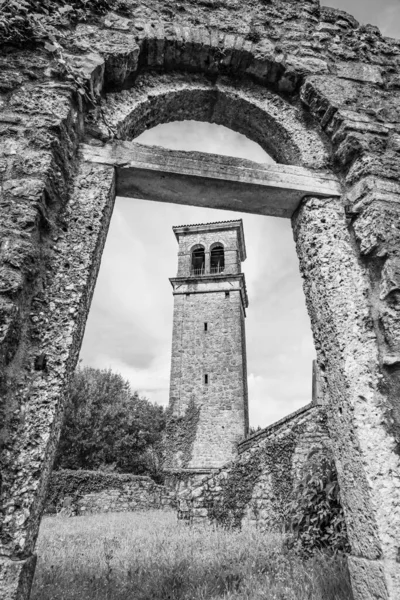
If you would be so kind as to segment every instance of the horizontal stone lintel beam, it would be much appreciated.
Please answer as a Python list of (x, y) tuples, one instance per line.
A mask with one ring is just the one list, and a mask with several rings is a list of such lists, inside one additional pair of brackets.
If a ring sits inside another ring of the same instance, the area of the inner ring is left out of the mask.
[(238, 211), (270, 216), (290, 218), (305, 196), (336, 197), (341, 195), (341, 187), (337, 178), (331, 174), (298, 167), (279, 164), (261, 164), (238, 158), (205, 153), (170, 150), (154, 146), (144, 146), (135, 142), (119, 141), (100, 146), (82, 145), (80, 149), (81, 157), (88, 162), (112, 165), (117, 169), (117, 196)]

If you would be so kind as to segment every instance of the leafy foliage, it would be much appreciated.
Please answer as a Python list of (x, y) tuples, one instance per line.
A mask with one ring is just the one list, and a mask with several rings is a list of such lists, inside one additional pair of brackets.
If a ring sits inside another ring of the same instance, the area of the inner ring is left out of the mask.
[(249, 430), (249, 436), (251, 436), (261, 431), (262, 431), (261, 425), (256, 427), (250, 427)]
[[(50, 514), (63, 514), (71, 516), (80, 512), (78, 506), (81, 499), (88, 494), (98, 494), (105, 493), (99, 503), (103, 503), (103, 507), (107, 507), (110, 502), (115, 502), (115, 490), (119, 491), (121, 495), (118, 501), (121, 509), (126, 502), (130, 502), (138, 508), (153, 506), (157, 503), (157, 484), (146, 476), (133, 475), (129, 473), (120, 473), (104, 471), (71, 470), (59, 469), (52, 472), (48, 488), (45, 511)], [(106, 492), (111, 492), (110, 496)]]
[(139, 475), (149, 475), (156, 479), (160, 479), (160, 457), (159, 444), (162, 432), (165, 426), (165, 412), (162, 407), (151, 403), (145, 398), (140, 398), (137, 392), (132, 393), (129, 383), (122, 376), (111, 371), (85, 367), (76, 370), (72, 383), (69, 402), (66, 409), (65, 419), (57, 454), (55, 468), (96, 470), (103, 469)]
[(294, 537), (295, 544), (300, 551), (307, 556), (313, 554), (317, 549), (335, 553), (340, 552), (349, 552), (350, 550), (343, 510), (340, 498), (340, 492), (335, 465), (330, 458), (323, 456), (321, 461), (310, 463), (309, 468), (295, 490), (295, 495), (289, 508), (290, 516), (289, 528)]
[(192, 455), (193, 445), (196, 437), (200, 414), (200, 408), (195, 403), (192, 398), (183, 416), (176, 417), (172, 413), (170, 407), (167, 410), (166, 438), (168, 439), (168, 452), (166, 452), (166, 457), (165, 466), (168, 467), (168, 458), (177, 454), (181, 454), (181, 468), (187, 468), (190, 462)]
[(7, 43), (17, 45), (21, 45), (27, 42), (54, 41), (54, 37), (59, 33), (60, 29), (69, 27), (75, 23), (88, 20), (91, 16), (105, 13), (114, 4), (113, 0), (0, 0), (0, 43)]

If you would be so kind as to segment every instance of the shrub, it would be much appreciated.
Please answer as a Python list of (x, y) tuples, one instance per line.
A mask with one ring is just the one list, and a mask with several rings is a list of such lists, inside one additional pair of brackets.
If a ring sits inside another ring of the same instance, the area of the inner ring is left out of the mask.
[(319, 550), (327, 551), (331, 553), (346, 552), (350, 551), (345, 520), (340, 498), (340, 490), (335, 466), (331, 458), (324, 456), (320, 462), (311, 462), (303, 477), (295, 489), (294, 496), (289, 507), (289, 519), (288, 528), (291, 533), (293, 542), (299, 551), (308, 556)]

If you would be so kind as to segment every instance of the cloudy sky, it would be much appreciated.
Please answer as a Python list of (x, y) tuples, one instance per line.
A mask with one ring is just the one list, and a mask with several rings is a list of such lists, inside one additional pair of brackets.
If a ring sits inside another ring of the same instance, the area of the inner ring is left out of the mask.
[(365, 24), (369, 23), (378, 26), (383, 34), (390, 37), (400, 38), (400, 0), (330, 0), (328, 1), (322, 0), (320, 5), (336, 7), (353, 15), (361, 24)]
[[(112, 219), (81, 353), (82, 363), (101, 368), (111, 368), (129, 379), (133, 388), (153, 401), (166, 405), (168, 400), (172, 322), (172, 293), (168, 278), (176, 274), (177, 260), (177, 244), (171, 228), (175, 225), (243, 218), (248, 257), (243, 267), (246, 277), (250, 304), (246, 319), (248, 359), (250, 421), (253, 426), (265, 426), (311, 401), (311, 368), (315, 353), (301, 283), (290, 224), (288, 220), (130, 199), (118, 198)], [(196, 150), (241, 157), (260, 162), (271, 162), (270, 158), (258, 145), (239, 134), (220, 126), (190, 121), (160, 125), (142, 134), (137, 140), (142, 143), (184, 150)], [(400, 0), (331, 0), (323, 4), (337, 7), (353, 14), (360, 22), (377, 24), (386, 36), (400, 37)]]

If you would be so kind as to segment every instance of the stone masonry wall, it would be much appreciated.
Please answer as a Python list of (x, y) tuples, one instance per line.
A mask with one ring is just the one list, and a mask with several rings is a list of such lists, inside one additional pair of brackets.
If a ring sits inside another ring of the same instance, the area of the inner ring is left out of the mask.
[(330, 453), (330, 442), (326, 424), (326, 414), (323, 408), (309, 405), (257, 433), (240, 444), (238, 458), (223, 468), (204, 478), (190, 489), (183, 490), (178, 497), (179, 518), (195, 521), (207, 518), (223, 525), (238, 526), (247, 523), (255, 524), (266, 530), (281, 530), (287, 514), (287, 506), (294, 488), (309, 460), (321, 453)]
[(124, 14), (116, 12), (55, 32), (63, 48), (63, 58), (87, 78), (87, 90), (93, 94), (93, 104), (82, 103), (74, 85), (61, 78), (57, 55), (41, 45), (2, 49), (0, 61), (0, 316), (1, 472), (0, 599), (28, 598), (35, 562), (34, 548), (61, 423), (65, 395), (78, 355), (115, 196), (114, 169), (82, 162), (79, 153), (80, 140), (95, 144), (110, 143), (115, 136), (128, 139), (157, 124), (177, 119), (195, 119), (224, 124), (256, 141), (279, 162), (335, 172), (343, 184), (343, 199), (306, 199), (293, 222), (319, 364), (331, 404), (328, 419), (352, 551), (350, 566), (356, 600), (397, 599), (400, 593), (399, 377), (400, 333), (399, 303), (400, 41), (384, 37), (376, 27), (361, 24), (345, 12), (320, 6), (318, 0), (232, 0), (182, 1), (172, 6), (170, 0), (151, 0), (128, 7)]
[[(243, 235), (242, 224), (237, 222), (221, 222), (187, 226), (178, 226), (174, 228), (179, 244), (177, 277), (172, 279), (174, 302), (169, 411), (165, 436), (165, 469), (208, 469), (221, 467), (235, 455), (237, 443), (245, 437), (248, 427), (247, 416), (246, 354), (242, 352), (245, 344), (244, 331), (245, 308), (247, 304), (244, 275), (240, 273), (240, 263), (245, 254), (244, 239), (242, 248), (238, 237)], [(226, 261), (224, 271), (219, 274), (210, 274), (209, 250), (216, 244), (223, 244)], [(206, 250), (205, 274), (193, 276), (190, 269), (192, 249), (201, 245)]]
[(183, 492), (185, 492), (198, 485), (204, 480), (206, 476), (210, 476), (213, 470), (209, 469), (201, 469), (197, 470), (193, 469), (178, 469), (165, 472), (164, 484), (169, 493), (176, 499), (177, 496)]
[(107, 512), (124, 512), (142, 510), (173, 508), (175, 506), (174, 495), (168, 491), (164, 486), (158, 485), (149, 477), (126, 474), (120, 474), (97, 471), (85, 471), (59, 470), (52, 473), (46, 501), (45, 511), (49, 514), (65, 509), (71, 514), (80, 515)]
[(225, 273), (241, 273), (241, 262), (239, 254), (237, 239), (237, 229), (232, 230), (225, 230), (213, 232), (193, 234), (189, 236), (182, 236), (179, 247), (178, 262), (178, 276), (186, 276), (190, 275), (191, 263), (191, 249), (196, 245), (203, 245), (206, 255), (206, 268), (209, 263), (209, 259), (210, 249), (218, 243), (222, 244), (224, 248), (225, 260)]
[[(174, 302), (174, 321), (172, 354), (170, 415), (166, 431), (167, 455), (164, 468), (217, 468), (235, 456), (237, 443), (245, 436), (245, 408), (246, 404), (242, 344), (242, 322), (244, 318), (240, 290), (234, 290), (225, 283), (221, 291), (210, 291), (216, 287), (213, 281), (194, 283), (193, 293), (176, 295)], [(208, 374), (208, 384), (204, 383), (204, 374)], [(229, 289), (227, 298), (224, 289)], [(203, 329), (207, 321), (207, 332)]]

